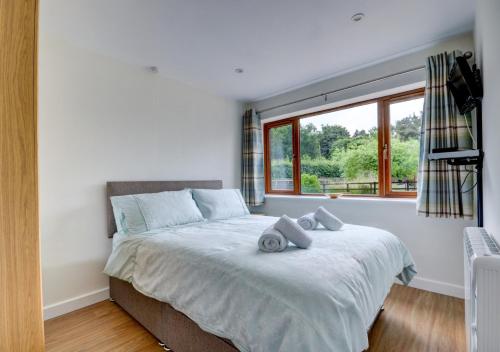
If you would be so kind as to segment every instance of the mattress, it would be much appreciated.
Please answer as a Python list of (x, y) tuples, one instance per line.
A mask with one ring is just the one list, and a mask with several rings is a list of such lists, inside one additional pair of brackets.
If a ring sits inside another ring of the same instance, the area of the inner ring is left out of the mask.
[(271, 217), (250, 215), (243, 217), (185, 225), (132, 236), (117, 234), (113, 240), (113, 249), (105, 269), (105, 274), (130, 282), (134, 288), (145, 295), (167, 303), (193, 320), (205, 331), (230, 340), (240, 351), (362, 351), (368, 347), (367, 331), (397, 276), (407, 283), (416, 272), (411, 255), (400, 240), (389, 232), (376, 228), (346, 224), (341, 231), (328, 231), (321, 229), (308, 232), (313, 239), (311, 247), (305, 250), (291, 246), (281, 253), (263, 253), (258, 250), (257, 240), (263, 230), (278, 219)]

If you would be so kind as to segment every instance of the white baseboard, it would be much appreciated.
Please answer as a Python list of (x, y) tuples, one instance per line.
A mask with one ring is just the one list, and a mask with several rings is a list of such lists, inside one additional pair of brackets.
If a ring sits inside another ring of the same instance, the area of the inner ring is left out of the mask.
[[(102, 301), (109, 298), (109, 288), (105, 288), (98, 290), (57, 303), (45, 306), (44, 309), (44, 320), (47, 320)], [(464, 287), (457, 285), (429, 279), (418, 277), (413, 278), (409, 286), (427, 291), (433, 292), (459, 298), (464, 298)], [(395, 280), (396, 283), (400, 284), (399, 280)]]
[(98, 290), (79, 296), (63, 301), (48, 305), (44, 307), (44, 321), (79, 309), (99, 302), (105, 300), (109, 298), (109, 288), (104, 288), (99, 290)]
[(464, 287), (462, 286), (429, 279), (416, 276), (412, 280), (408, 286), (416, 288), (423, 290), (437, 293), (463, 299), (464, 297)]

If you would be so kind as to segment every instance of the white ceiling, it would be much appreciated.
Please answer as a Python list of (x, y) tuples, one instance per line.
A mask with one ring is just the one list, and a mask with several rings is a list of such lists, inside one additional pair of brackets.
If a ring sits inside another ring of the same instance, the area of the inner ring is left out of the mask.
[[(457, 33), (471, 31), (473, 24), (475, 0), (196, 0), (41, 0), (41, 35), (48, 32), (64, 37), (77, 45), (138, 65), (159, 67), (160, 74), (232, 98), (249, 101), (304, 85), (310, 82), (398, 54)], [(365, 19), (357, 23), (350, 21), (351, 16), (358, 12), (366, 13)], [(234, 72), (235, 67), (243, 67), (245, 72), (239, 75)]]

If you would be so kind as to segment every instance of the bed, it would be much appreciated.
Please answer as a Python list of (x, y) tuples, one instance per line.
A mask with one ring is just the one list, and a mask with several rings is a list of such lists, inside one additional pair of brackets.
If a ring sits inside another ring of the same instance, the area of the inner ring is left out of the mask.
[(367, 332), (377, 317), (396, 275), (407, 283), (416, 272), (410, 255), (402, 243), (392, 234), (375, 228), (345, 224), (342, 231), (310, 231), (314, 243), (307, 251), (291, 247), (283, 252), (270, 254), (259, 252), (256, 245), (259, 234), (277, 218), (254, 215), (178, 226), (133, 236), (115, 235), (116, 229), (109, 196), (199, 188), (222, 189), (222, 181), (156, 181), (151, 182), (111, 182), (107, 183), (108, 205), (108, 235), (113, 238), (113, 249), (105, 269), (110, 278), (110, 297), (163, 343), (176, 352), (221, 351), (362, 351), (368, 347)]

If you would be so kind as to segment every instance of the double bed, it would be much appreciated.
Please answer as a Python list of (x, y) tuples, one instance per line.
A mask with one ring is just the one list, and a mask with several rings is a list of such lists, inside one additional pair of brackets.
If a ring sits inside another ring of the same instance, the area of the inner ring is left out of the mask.
[(360, 352), (368, 347), (368, 331), (375, 320), (396, 276), (407, 283), (416, 272), (411, 256), (399, 239), (385, 230), (347, 224), (339, 231), (316, 230), (307, 232), (313, 239), (313, 245), (307, 251), (291, 246), (281, 253), (265, 253), (258, 250), (257, 240), (263, 230), (278, 220), (273, 217), (250, 215), (176, 226), (134, 235), (116, 234), (116, 226), (109, 200), (111, 196), (179, 190), (187, 188), (221, 189), (222, 181), (156, 181), (152, 182), (111, 182), (107, 183), (108, 203), (108, 233), (113, 239), (113, 249), (105, 269), (110, 278), (110, 294), (112, 299), (137, 320), (163, 343), (176, 352), (219, 351), (323, 351)]

